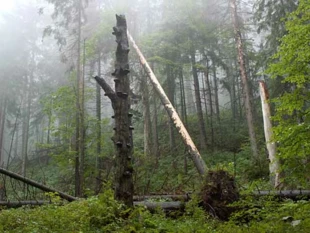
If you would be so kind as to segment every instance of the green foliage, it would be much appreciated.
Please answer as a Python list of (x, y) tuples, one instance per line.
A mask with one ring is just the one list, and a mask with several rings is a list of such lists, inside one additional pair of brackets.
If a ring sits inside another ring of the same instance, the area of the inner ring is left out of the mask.
[(278, 52), (274, 57), (275, 63), (271, 64), (267, 72), (275, 78), (279, 76), (284, 78), (283, 83), (288, 87), (286, 92), (279, 97), (274, 99), (276, 111), (274, 119), (277, 123), (277, 127), (274, 128), (275, 140), (278, 144), (278, 154), (283, 164), (282, 168), (285, 172), (286, 182), (296, 185), (298, 183), (306, 187), (308, 177), (304, 176), (310, 171), (310, 166), (308, 161), (310, 152), (309, 119), (309, 103), (310, 95), (308, 90), (310, 79), (310, 69), (309, 65), (310, 55), (310, 26), (309, 22), (310, 18), (310, 0), (301, 0), (297, 10), (289, 15), (286, 27), (288, 34), (281, 39), (281, 45)]
[(183, 214), (173, 218), (166, 217), (162, 210), (158, 210), (152, 214), (142, 206), (129, 209), (114, 200), (112, 189), (106, 189), (106, 191), (98, 197), (93, 197), (86, 200), (82, 200), (63, 205), (57, 203), (34, 208), (26, 207), (16, 209), (2, 210), (0, 217), (0, 231), (6, 233), (59, 233), (66, 232), (71, 233), (80, 232), (86, 233), (109, 232), (127, 233), (128, 232), (180, 233), (201, 232), (201, 233), (216, 232), (222, 233), (235, 232), (307, 232), (310, 226), (310, 203), (306, 201), (300, 201), (296, 202), (290, 201), (279, 202), (271, 198), (260, 198), (258, 199), (250, 197), (242, 200), (232, 205), (238, 209), (228, 222), (220, 222), (210, 217), (204, 210), (199, 207), (199, 200), (195, 197), (187, 203)]
[(232, 205), (238, 209), (238, 211), (234, 213), (229, 222), (220, 225), (217, 229), (220, 232), (273, 232), (277, 233), (288, 232), (307, 232), (310, 224), (309, 217), (310, 203), (306, 201), (301, 201), (295, 202), (288, 200), (289, 201), (280, 202), (271, 197), (269, 198), (249, 198), (242, 200)]

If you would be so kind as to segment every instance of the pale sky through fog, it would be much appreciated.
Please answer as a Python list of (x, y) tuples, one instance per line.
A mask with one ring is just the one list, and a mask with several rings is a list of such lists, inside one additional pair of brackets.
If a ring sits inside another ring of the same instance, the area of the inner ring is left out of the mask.
[(12, 0), (0, 0), (0, 12), (10, 11), (13, 7), (14, 5), (14, 1)]

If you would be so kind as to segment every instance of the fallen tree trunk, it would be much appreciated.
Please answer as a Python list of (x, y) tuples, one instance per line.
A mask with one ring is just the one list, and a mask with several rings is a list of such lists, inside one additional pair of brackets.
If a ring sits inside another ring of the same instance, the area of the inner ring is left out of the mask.
[(278, 197), (291, 198), (295, 198), (299, 196), (306, 196), (310, 197), (310, 190), (283, 190), (281, 191), (259, 191), (253, 192), (253, 195), (256, 196), (273, 196)]
[(21, 207), (27, 205), (34, 206), (38, 206), (47, 204), (51, 204), (51, 202), (50, 201), (34, 200), (28, 200), (26, 201), (0, 201), (0, 206), (6, 206), (8, 208), (16, 208)]
[[(150, 195), (146, 196), (134, 196), (134, 206), (144, 206), (151, 211), (157, 209), (155, 208), (160, 208), (166, 211), (181, 210), (185, 207), (185, 203), (190, 199), (190, 195)], [(270, 196), (286, 198), (296, 198), (305, 196), (310, 198), (310, 190), (293, 190), (273, 191), (256, 191), (249, 195), (260, 197), (265, 196)], [(38, 206), (39, 205), (51, 204), (51, 201), (35, 200), (27, 200), (25, 201), (0, 201), (0, 206), (5, 206), (9, 208), (15, 208), (20, 207), (26, 205)], [(169, 201), (161, 202), (139, 201), (135, 200), (157, 199), (155, 198), (169, 198), (177, 200), (178, 199), (182, 201)]]
[(191, 156), (200, 175), (205, 175), (206, 173), (207, 167), (199, 152), (191, 138), (188, 132), (175, 109), (168, 98), (159, 82), (146, 60), (139, 48), (136, 44), (133, 38), (127, 30), (128, 37), (140, 59), (140, 62), (147, 74), (153, 86), (160, 98), (162, 103), (180, 135), (181, 135), (183, 141), (186, 146), (188, 151)]
[(75, 197), (62, 192), (46, 186), (28, 178), (24, 177), (20, 175), (7, 170), (3, 168), (0, 168), (0, 173), (8, 176), (12, 178), (23, 182), (27, 184), (37, 188), (43, 191), (48, 192), (58, 193), (60, 197), (68, 201), (74, 201), (78, 199), (78, 198)]
[[(309, 196), (310, 198), (310, 190), (285, 190), (279, 191), (267, 190), (264, 190), (260, 191), (256, 191), (251, 194), (245, 195), (240, 195), (243, 196), (250, 196), (248, 195), (257, 196), (272, 196), (285, 197), (289, 198), (292, 197), (305, 196)], [(138, 196), (134, 196), (134, 201), (140, 201), (150, 199), (170, 199), (174, 200), (187, 201), (191, 199), (191, 194), (180, 195), (168, 194), (166, 195), (152, 195)]]
[(160, 208), (166, 211), (180, 210), (184, 208), (185, 207), (184, 203), (179, 201), (169, 202), (149, 202), (144, 201), (140, 202), (134, 202), (134, 205), (137, 206), (144, 206), (149, 210), (151, 211), (156, 209), (159, 208)]
[(186, 201), (190, 200), (190, 198), (189, 194), (180, 195), (176, 195), (172, 194), (173, 195), (168, 194), (166, 195), (150, 195), (138, 196), (134, 196), (133, 199), (135, 201), (141, 201), (151, 199), (170, 199), (174, 201)]

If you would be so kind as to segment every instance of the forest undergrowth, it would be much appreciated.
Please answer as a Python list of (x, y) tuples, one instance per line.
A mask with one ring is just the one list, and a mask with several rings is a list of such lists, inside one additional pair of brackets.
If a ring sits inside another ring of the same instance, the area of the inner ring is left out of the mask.
[(92, 197), (85, 200), (81, 200), (70, 203), (64, 203), (55, 195), (53, 195), (53, 204), (46, 205), (38, 207), (26, 207), (15, 209), (2, 209), (0, 216), (0, 232), (24, 233), (29, 232), (52, 233), (50, 232), (68, 233), (83, 232), (87, 233), (98, 232), (189, 232), (283, 232), (307, 232), (310, 227), (310, 203), (305, 200), (294, 201), (290, 200), (277, 200), (271, 197), (267, 198), (256, 198), (248, 196), (233, 204), (232, 206), (235, 210), (228, 221), (221, 221), (204, 210), (199, 204), (196, 197), (186, 203), (184, 212), (180, 213), (173, 213), (167, 214), (158, 208), (154, 213), (150, 213), (145, 207), (141, 206), (130, 209), (121, 204), (114, 199), (112, 190), (108, 189), (103, 193), (96, 197)]

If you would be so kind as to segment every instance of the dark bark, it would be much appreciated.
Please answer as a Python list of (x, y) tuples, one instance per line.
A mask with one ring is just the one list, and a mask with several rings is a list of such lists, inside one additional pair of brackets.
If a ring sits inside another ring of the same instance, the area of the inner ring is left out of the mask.
[(200, 93), (199, 81), (198, 76), (198, 72), (196, 67), (196, 63), (195, 52), (194, 48), (192, 48), (191, 55), (192, 72), (193, 76), (194, 83), (195, 97), (196, 106), (197, 110), (197, 114), (199, 123), (200, 137), (200, 145), (202, 149), (206, 149), (207, 147), (207, 142), (206, 131), (203, 114), (202, 109)]
[(6, 113), (7, 102), (6, 97), (4, 100), (3, 98), (2, 104), (0, 106), (0, 166), (3, 166), (4, 164), (4, 160), (3, 155), (4, 149), (3, 144), (4, 146), (4, 131), (5, 127)]
[(84, 125), (85, 117), (85, 104), (84, 97), (85, 93), (84, 92), (85, 87), (84, 89), (85, 83), (84, 85), (85, 75), (85, 66), (86, 60), (85, 56), (86, 56), (85, 46), (85, 42), (86, 40), (84, 38), (83, 45), (83, 59), (82, 74), (80, 77), (80, 82), (79, 86), (80, 94), (80, 120), (79, 124), (80, 134), (79, 146), (80, 158), (79, 170), (80, 180), (80, 196), (84, 196), (84, 185), (85, 179), (84, 175), (85, 163), (85, 129)]
[(310, 197), (310, 190), (289, 190), (275, 191), (269, 190), (271, 191), (256, 191), (251, 195), (258, 196), (273, 196), (277, 197), (292, 198), (296, 198), (300, 197), (301, 200), (303, 197), (304, 196)]
[(4, 206), (8, 208), (18, 208), (26, 205), (31, 206), (37, 206), (49, 204), (52, 202), (40, 200), (28, 200), (26, 201), (0, 201), (0, 206)]
[(190, 199), (190, 195), (188, 194), (180, 195), (172, 194), (168, 194), (164, 195), (164, 194), (162, 195), (153, 195), (135, 196), (133, 197), (134, 201), (142, 201), (150, 199), (170, 199), (174, 201), (189, 201)]
[(78, 31), (77, 40), (77, 62), (76, 66), (77, 68), (76, 73), (77, 71), (76, 88), (76, 126), (75, 145), (75, 149), (76, 153), (75, 158), (75, 195), (79, 197), (80, 196), (82, 195), (81, 185), (80, 168), (80, 164), (81, 150), (80, 152), (81, 144), (80, 146), (81, 141), (80, 114), (81, 109), (80, 102), (80, 95), (81, 69), (81, 29), (82, 5), (81, 1), (83, 0), (78, 0), (78, 24), (77, 33)]
[[(213, 105), (212, 90), (209, 77), (209, 65), (207, 60), (207, 67), (208, 68), (204, 69), (206, 87), (206, 91), (208, 96), (207, 97), (209, 105), (210, 128), (211, 132), (211, 149), (213, 152), (214, 140), (214, 135), (213, 118), (213, 112), (214, 114)], [(207, 115), (206, 117), (208, 117)]]
[(231, 105), (233, 120), (235, 123), (237, 116), (237, 108), (236, 104), (237, 106), (236, 91), (236, 77), (232, 74), (227, 73), (227, 74), (232, 81), (231, 90), (230, 97), (231, 95)]
[[(175, 82), (173, 74), (173, 70), (171, 66), (167, 65), (166, 67), (167, 77), (167, 94), (170, 101), (173, 106), (175, 107), (175, 100), (174, 102), (175, 96)], [(169, 118), (168, 122), (169, 126), (169, 140), (170, 150), (172, 151), (175, 149), (176, 145), (175, 141), (174, 128), (173, 121)]]
[(158, 124), (157, 107), (157, 102), (155, 98), (153, 96), (153, 102), (152, 100), (154, 112), (153, 125), (153, 139), (152, 137), (153, 145), (153, 152), (155, 156), (156, 162), (156, 166), (158, 165), (159, 161), (160, 154), (160, 150), (158, 130)]
[(179, 201), (167, 202), (152, 202), (142, 201), (140, 202), (134, 202), (134, 205), (137, 206), (145, 206), (148, 210), (152, 211), (157, 209), (160, 208), (166, 211), (181, 210), (185, 208), (185, 204), (184, 203)]
[[(96, 86), (96, 107), (97, 127), (97, 135), (96, 160), (97, 177), (96, 182), (96, 193), (98, 193), (101, 188), (101, 184), (102, 166), (102, 158), (100, 157), (101, 153), (101, 98), (100, 87), (98, 83)], [(101, 52), (98, 52), (98, 75), (100, 78), (101, 74)]]
[(115, 76), (115, 93), (112, 89), (101, 77), (94, 77), (110, 99), (114, 110), (115, 128), (115, 133), (113, 137), (113, 141), (115, 144), (116, 155), (115, 162), (116, 166), (115, 181), (115, 198), (123, 202), (128, 206), (133, 206), (133, 178), (132, 155), (133, 154), (132, 133), (133, 127), (131, 126), (130, 102), (129, 98), (130, 88), (130, 84), (128, 76), (129, 70), (128, 58), (129, 48), (127, 33), (127, 25), (125, 16), (121, 15), (116, 15), (117, 22), (117, 26), (113, 28), (114, 32), (112, 33), (116, 36), (117, 48), (116, 55), (115, 70), (112, 75)]
[(220, 112), (219, 105), (218, 88), (218, 83), (216, 70), (216, 66), (213, 64), (212, 70), (213, 72), (214, 91), (215, 108), (216, 112), (215, 110), (217, 122), (220, 123)]
[(26, 184), (30, 185), (39, 189), (46, 192), (51, 192), (58, 193), (60, 197), (66, 200), (71, 201), (77, 200), (77, 198), (67, 194), (54, 189), (46, 186), (35, 181), (7, 170), (3, 168), (0, 168), (0, 173), (10, 177), (17, 180), (24, 182)]
[(26, 171), (28, 156), (28, 150), (29, 132), (29, 128), (31, 109), (31, 105), (32, 97), (31, 88), (33, 76), (32, 75), (34, 74), (31, 73), (28, 81), (28, 77), (26, 75), (26, 87), (25, 92), (27, 97), (27, 101), (25, 103), (24, 107), (24, 111), (22, 127), (22, 163), (21, 172), (24, 177), (26, 175)]
[(8, 166), (9, 167), (12, 155), (12, 151), (13, 147), (14, 137), (15, 137), (14, 156), (12, 157), (16, 157), (18, 156), (18, 152), (19, 136), (19, 123), (18, 121), (20, 116), (22, 104), (21, 104), (16, 115), (13, 131), (12, 129), (12, 135), (8, 155), (6, 167), (8, 170)]
[[(186, 102), (185, 91), (184, 82), (183, 71), (183, 67), (180, 67), (179, 75), (180, 85), (180, 90), (181, 114), (182, 120), (184, 123), (184, 124), (186, 128), (188, 124), (187, 117)], [(184, 155), (184, 173), (187, 174), (188, 170), (187, 156), (188, 156), (186, 152)]]
[(180, 94), (181, 108), (181, 112), (182, 120), (184, 121), (184, 125), (187, 126), (187, 117), (186, 100), (185, 89), (183, 73), (183, 66), (182, 68), (181, 66), (179, 75), (180, 83)]
[[(158, 123), (157, 108), (156, 93), (153, 92), (152, 94), (151, 103), (153, 106), (153, 121), (151, 121), (152, 135), (152, 153), (155, 157), (156, 165), (157, 168), (159, 162), (160, 152), (160, 148), (158, 132)], [(154, 63), (151, 63), (151, 67), (153, 71), (154, 69)]]
[(141, 88), (143, 104), (143, 108), (144, 128), (144, 152), (145, 156), (149, 156), (151, 153), (151, 138), (152, 134), (151, 121), (150, 105), (149, 98), (149, 93), (147, 77), (142, 75), (141, 84)]
[(244, 97), (244, 103), (247, 122), (249, 134), (252, 153), (253, 156), (255, 160), (258, 160), (258, 149), (255, 129), (254, 126), (254, 121), (252, 104), (251, 99), (252, 98), (250, 89), (249, 84), (249, 82), (246, 70), (246, 66), (245, 62), (243, 45), (242, 40), (240, 27), (238, 22), (237, 7), (236, 0), (230, 0), (231, 12), (235, 36), (236, 46), (238, 54), (238, 58), (239, 66), (241, 77), (242, 84)]

